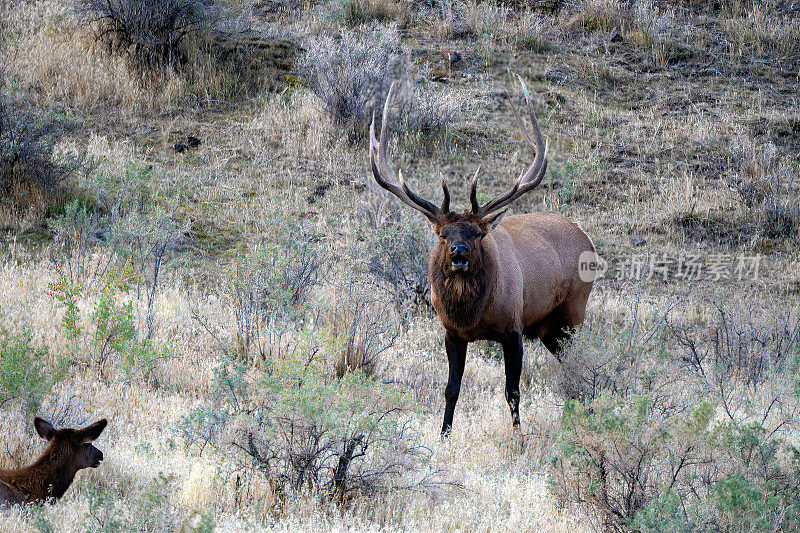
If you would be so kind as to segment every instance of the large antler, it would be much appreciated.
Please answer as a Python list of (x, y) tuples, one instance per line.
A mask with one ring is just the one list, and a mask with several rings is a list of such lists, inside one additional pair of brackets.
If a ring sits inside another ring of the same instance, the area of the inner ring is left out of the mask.
[(541, 182), (545, 174), (547, 162), (548, 143), (543, 137), (531, 103), (529, 92), (522, 78), (518, 76), (523, 91), (530, 115), (533, 127), (533, 141), (522, 119), (507, 92), (506, 94), (522, 129), (524, 136), (535, 152), (535, 158), (532, 164), (519, 178), (513, 187), (508, 191), (495, 197), (484, 205), (480, 206), (477, 200), (477, 172), (472, 181), (470, 198), (473, 212), (479, 216), (484, 217), (493, 212), (503, 208), (524, 194), (533, 189)]
[[(402, 177), (402, 171), (399, 175), (399, 182), (389, 167), (386, 158), (388, 139), (387, 133), (389, 105), (394, 86), (392, 82), (386, 98), (382, 118), (380, 140), (376, 139), (375, 132), (375, 117), (373, 111), (372, 122), (370, 128), (370, 162), (375, 180), (379, 185), (393, 194), (406, 204), (424, 214), (430, 221), (435, 223), (440, 217), (449, 212), (450, 196), (446, 183), (442, 180), (442, 186), (444, 197), (442, 206), (437, 208), (434, 204), (422, 198), (409, 189)], [(378, 148), (376, 161), (373, 148), (377, 144)]]

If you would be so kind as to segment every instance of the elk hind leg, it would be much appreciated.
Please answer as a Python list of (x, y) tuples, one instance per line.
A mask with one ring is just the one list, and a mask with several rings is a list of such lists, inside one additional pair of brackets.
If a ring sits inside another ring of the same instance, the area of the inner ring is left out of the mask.
[(571, 368), (567, 360), (563, 357), (564, 351), (572, 336), (573, 328), (568, 326), (564, 326), (562, 322), (551, 326), (540, 338), (545, 347), (552, 353), (557, 360), (564, 374), (562, 386), (564, 394), (568, 400), (579, 400), (581, 395), (579, 393), (579, 384), (576, 380), (581, 379), (575, 373), (577, 369)]
[(566, 307), (563, 306), (551, 314), (549, 322), (540, 332), (539, 338), (545, 346), (556, 358), (561, 364), (563, 351), (568, 344), (575, 329), (583, 323), (585, 312), (585, 302), (576, 302), (574, 305)]

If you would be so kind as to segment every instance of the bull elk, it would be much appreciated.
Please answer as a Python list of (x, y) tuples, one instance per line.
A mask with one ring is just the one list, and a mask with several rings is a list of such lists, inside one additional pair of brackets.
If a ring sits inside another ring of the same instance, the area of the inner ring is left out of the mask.
[(82, 429), (65, 428), (57, 430), (48, 422), (38, 417), (33, 420), (38, 435), (49, 443), (43, 453), (32, 465), (15, 470), (0, 470), (0, 508), (16, 504), (26, 504), (44, 501), (49, 498), (60, 498), (72, 483), (77, 472), (82, 469), (98, 467), (103, 458), (102, 452), (92, 445), (107, 425), (107, 421), (103, 419)]
[(389, 90), (383, 110), (380, 139), (376, 139), (374, 112), (370, 133), (370, 163), (374, 177), (379, 185), (425, 216), (439, 240), (429, 257), (428, 272), (433, 305), (445, 330), (445, 345), (449, 366), (449, 377), (445, 392), (445, 407), (442, 434), (449, 435), (462, 380), (468, 343), (477, 340), (490, 340), (502, 344), (506, 376), (505, 393), (514, 428), (519, 427), (519, 386), (523, 355), (522, 338), (539, 339), (559, 360), (562, 348), (574, 329), (583, 323), (585, 311), (593, 280), (579, 274), (579, 257), (585, 253), (595, 254), (591, 239), (574, 223), (555, 212), (526, 214), (504, 217), (508, 205), (537, 186), (543, 179), (547, 165), (547, 147), (533, 110), (527, 88), (520, 77), (532, 124), (532, 137), (509, 95), (509, 100), (526, 139), (536, 153), (533, 163), (518, 179), (512, 188), (481, 205), (477, 198), (477, 171), (471, 183), (471, 209), (460, 213), (450, 211), (450, 194), (446, 183), (442, 180), (443, 200), (439, 207), (415, 194), (400, 176), (398, 180), (386, 161), (389, 105), (393, 88)]

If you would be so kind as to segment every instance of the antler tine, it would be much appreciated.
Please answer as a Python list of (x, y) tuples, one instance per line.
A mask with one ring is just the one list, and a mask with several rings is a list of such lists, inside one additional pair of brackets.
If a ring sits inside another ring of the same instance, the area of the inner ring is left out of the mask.
[[(383, 110), (380, 139), (375, 137), (375, 114), (373, 110), (370, 131), (370, 161), (374, 178), (379, 185), (396, 196), (402, 201), (411, 207), (419, 211), (434, 223), (444, 213), (431, 203), (412, 192), (402, 178), (402, 172), (399, 176), (399, 182), (388, 165), (386, 155), (388, 143), (387, 129), (389, 104), (394, 87), (394, 83), (392, 83), (386, 98)], [(374, 147), (377, 143), (377, 162), (374, 155)], [(447, 203), (449, 207), (449, 193), (445, 188)]]
[(408, 198), (416, 205), (432, 215), (437, 218), (441, 215), (440, 210), (435, 205), (416, 194), (410, 189), (402, 177), (402, 173), (399, 173), (402, 190)]
[(476, 171), (472, 180), (471, 185), (470, 200), (472, 208), (472, 212), (476, 214), (480, 211), (480, 205), (477, 199), (477, 183), (480, 166)]
[(549, 144), (543, 137), (532, 105), (529, 92), (522, 78), (518, 76), (528, 108), (531, 119), (533, 131), (533, 140), (531, 137), (509, 95), (509, 100), (523, 132), (524, 137), (534, 150), (535, 154), (534, 161), (528, 169), (520, 175), (513, 188), (505, 193), (496, 197), (479, 209), (478, 215), (485, 216), (509, 204), (527, 192), (538, 186), (544, 177), (547, 165), (547, 156)]
[(450, 203), (450, 193), (446, 182), (443, 178), (441, 183), (443, 192), (443, 199), (442, 206), (440, 207), (440, 211), (443, 215), (447, 213), (451, 210), (449, 209)]

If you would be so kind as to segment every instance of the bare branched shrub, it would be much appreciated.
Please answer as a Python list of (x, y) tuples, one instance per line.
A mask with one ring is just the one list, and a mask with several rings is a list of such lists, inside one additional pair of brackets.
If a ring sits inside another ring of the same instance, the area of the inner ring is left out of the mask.
[(790, 312), (770, 319), (761, 317), (761, 313), (750, 307), (726, 307), (716, 304), (714, 310), (716, 315), (711, 325), (701, 328), (689, 324), (667, 321), (669, 336), (676, 346), (676, 354), (686, 373), (694, 377), (698, 383), (731, 420), (756, 419), (780, 426), (796, 415), (792, 402), (787, 402), (787, 397), (794, 394), (791, 384), (785, 382), (784, 376), (794, 372), (800, 353), (800, 316)]
[[(7, 98), (0, 92), (0, 196), (3, 205), (0, 209), (5, 212), (3, 217), (5, 224), (16, 225), (27, 218), (31, 222), (42, 222), (48, 210), (58, 205), (62, 195), (57, 194), (63, 182), (87, 167), (84, 158), (75, 154), (64, 154), (58, 158), (53, 155), (53, 146), (62, 130), (52, 120), (41, 120), (13, 105), (14, 97)], [(0, 90), (4, 90), (0, 76)]]
[(737, 190), (743, 203), (759, 221), (767, 237), (791, 237), (800, 234), (800, 203), (797, 199), (800, 194), (800, 181), (797, 177), (797, 165), (793, 163), (789, 157), (781, 157), (775, 145), (768, 143), (764, 145), (752, 142), (735, 143), (732, 152), (732, 165), (736, 170), (730, 179), (731, 185)]
[(399, 334), (399, 325), (396, 314), (387, 299), (363, 290), (363, 282), (352, 278), (344, 287), (337, 291), (331, 309), (327, 311), (326, 322), (333, 336), (341, 347), (338, 358), (334, 364), (334, 372), (339, 377), (358, 369), (367, 375), (374, 375), (378, 367), (380, 354), (391, 347)]
[(562, 501), (589, 504), (605, 528), (620, 530), (691, 530), (705, 524), (724, 531), (743, 529), (759, 531), (793, 529), (800, 519), (796, 470), (800, 456), (790, 443), (797, 428), (798, 397), (794, 375), (800, 363), (800, 319), (792, 309), (775, 319), (765, 319), (756, 306), (733, 309), (717, 305), (706, 315), (676, 323), (666, 312), (645, 321), (646, 329), (633, 324), (629, 330), (606, 324), (606, 337), (591, 325), (588, 332), (581, 332), (565, 355), (568, 361), (579, 356), (569, 351), (577, 347), (587, 353), (586, 370), (572, 364), (564, 371), (573, 373), (585, 403), (570, 400), (565, 408), (551, 471), (555, 492)]
[(396, 25), (372, 24), (355, 30), (342, 30), (339, 37), (320, 36), (308, 43), (306, 54), (298, 66), (298, 70), (309, 80), (311, 90), (321, 99), (328, 114), (339, 123), (350, 123), (363, 120), (379, 109), (392, 81), (397, 78), (410, 56), (408, 48), (401, 44), (399, 31)]
[(409, 130), (426, 134), (432, 134), (438, 132), (444, 132), (460, 116), (466, 112), (469, 104), (462, 92), (437, 90), (428, 85), (413, 85), (406, 83), (401, 88), (398, 100), (399, 121), (395, 128), (400, 128), (402, 132)]
[(661, 402), (664, 398), (603, 393), (592, 402), (590, 411), (578, 402), (570, 402), (564, 410), (558, 444), (551, 471), (558, 497), (564, 500), (588, 504), (599, 513), (603, 529), (622, 531), (659, 493), (680, 492), (690, 497), (693, 476), (688, 475), (690, 468), (710, 461), (710, 451), (693, 443), (707, 431), (713, 408), (710, 404), (699, 404), (689, 411)]
[(273, 359), (283, 350), (287, 335), (298, 332), (302, 325), (302, 319), (307, 309), (307, 299), (309, 292), (318, 282), (322, 261), (313, 245), (301, 239), (284, 245), (263, 244), (240, 256), (231, 269), (228, 282), (230, 291), (231, 304), (237, 327), (237, 351), (243, 354), (257, 355), (264, 359)]
[(110, 53), (124, 55), (139, 67), (156, 68), (161, 69), (174, 67), (182, 58), (180, 46), (185, 37), (191, 33), (203, 28), (205, 24), (205, 4), (195, 0), (76, 0), (75, 12), (83, 22), (94, 25), (98, 41), (107, 46)]
[(374, 278), (377, 289), (384, 292), (393, 301), (401, 320), (405, 321), (416, 307), (428, 299), (429, 289), (427, 274), (427, 264), (429, 253), (433, 246), (430, 231), (414, 219), (401, 216), (392, 220), (382, 218), (384, 224), (369, 231), (368, 249), (357, 252), (363, 256), (365, 270)]

